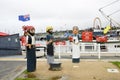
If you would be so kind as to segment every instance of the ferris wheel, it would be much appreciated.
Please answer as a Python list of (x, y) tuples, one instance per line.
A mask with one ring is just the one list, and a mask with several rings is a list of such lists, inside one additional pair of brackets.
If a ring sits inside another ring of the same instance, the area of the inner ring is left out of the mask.
[(96, 29), (101, 30), (102, 25), (101, 27), (101, 21), (99, 17), (96, 17), (94, 20), (93, 25), (93, 29)]

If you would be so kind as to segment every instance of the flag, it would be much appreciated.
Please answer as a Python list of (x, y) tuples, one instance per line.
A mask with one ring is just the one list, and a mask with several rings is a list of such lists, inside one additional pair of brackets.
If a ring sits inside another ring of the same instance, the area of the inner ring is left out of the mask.
[(103, 33), (105, 34), (111, 29), (110, 25), (109, 25), (104, 29)]
[(30, 19), (30, 15), (28, 14), (26, 15), (19, 15), (19, 20), (25, 22), (25, 21), (29, 21)]

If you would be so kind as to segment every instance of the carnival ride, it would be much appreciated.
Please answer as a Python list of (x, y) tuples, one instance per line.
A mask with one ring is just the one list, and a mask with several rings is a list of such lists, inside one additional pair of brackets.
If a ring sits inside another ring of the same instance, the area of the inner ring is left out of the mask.
[[(108, 39), (109, 40), (118, 40), (120, 35), (120, 29), (119, 31), (120, 23), (116, 20), (114, 19), (116, 18), (110, 17), (113, 15), (119, 12), (120, 10), (120, 9), (112, 11), (106, 14), (104, 10), (105, 9), (110, 6), (114, 6), (113, 5), (115, 6), (116, 3), (120, 2), (120, 0), (116, 0), (100, 8), (99, 11), (102, 15), (103, 16), (104, 16), (108, 23), (107, 23), (105, 28), (103, 30), (102, 27), (103, 29), (100, 18), (98, 17), (95, 18), (93, 24), (93, 31), (94, 39), (99, 36), (105, 37), (106, 35)], [(116, 29), (113, 29), (114, 28)]]
[(111, 26), (113, 25), (114, 26), (120, 26), (120, 23), (116, 21), (116, 20), (111, 17), (113, 15), (119, 12), (120, 10), (120, 9), (114, 11), (114, 12), (107, 14), (104, 13), (103, 9), (116, 3), (120, 1), (120, 0), (116, 0), (104, 6), (99, 9), (100, 13), (109, 21)]

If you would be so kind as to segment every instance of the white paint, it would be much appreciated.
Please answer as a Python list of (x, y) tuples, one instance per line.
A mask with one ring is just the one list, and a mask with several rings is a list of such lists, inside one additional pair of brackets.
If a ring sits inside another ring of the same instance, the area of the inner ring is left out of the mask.
[(113, 73), (119, 73), (118, 69), (107, 69), (108, 72)]
[(73, 66), (73, 68), (78, 68), (80, 66)]

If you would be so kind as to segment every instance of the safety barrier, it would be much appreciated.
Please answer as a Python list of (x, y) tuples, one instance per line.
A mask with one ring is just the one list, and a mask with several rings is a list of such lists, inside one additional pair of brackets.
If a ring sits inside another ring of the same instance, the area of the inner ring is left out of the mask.
[[(117, 56), (119, 56), (120, 50), (120, 42), (112, 42), (104, 43), (100, 43), (92, 42), (94, 43), (90, 42), (92, 43), (88, 42), (81, 42), (80, 45), (80, 55), (87, 53), (92, 54), (94, 53), (95, 54), (98, 56), (98, 59), (101, 59), (101, 56), (105, 54), (108, 55), (113, 54)], [(59, 60), (61, 57), (61, 55), (66, 55), (64, 54), (68, 55), (72, 55), (72, 45), (55, 45), (55, 53), (58, 53)]]

